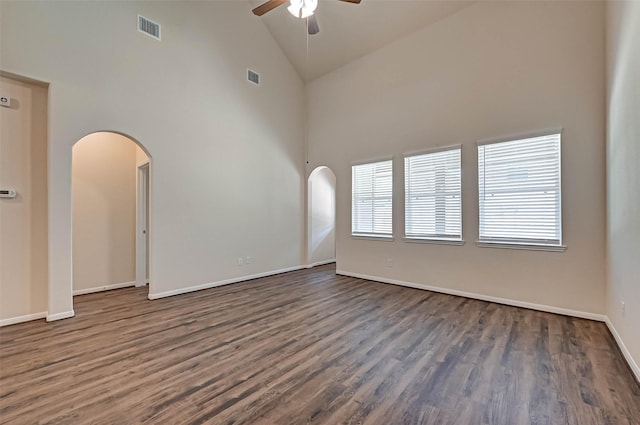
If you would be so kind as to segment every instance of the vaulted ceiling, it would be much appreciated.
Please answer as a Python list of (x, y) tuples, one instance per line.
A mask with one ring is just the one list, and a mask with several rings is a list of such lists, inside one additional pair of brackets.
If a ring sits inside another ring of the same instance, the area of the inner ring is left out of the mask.
[[(287, 3), (260, 17), (254, 17), (262, 20), (280, 46), (303, 80), (310, 81), (336, 69), (383, 46), (446, 17), (473, 3), (469, 1), (393, 0), (362, 0), (360, 4), (354, 4), (332, 0), (319, 0), (319, 5), (315, 13), (320, 27), (320, 33), (308, 37), (304, 20), (292, 16), (287, 10)], [(259, 5), (263, 1), (251, 0), (251, 7)]]

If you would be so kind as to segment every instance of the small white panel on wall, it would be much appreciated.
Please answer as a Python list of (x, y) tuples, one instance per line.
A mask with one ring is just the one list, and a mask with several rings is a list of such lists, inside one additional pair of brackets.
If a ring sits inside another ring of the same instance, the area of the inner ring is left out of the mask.
[(11, 101), (10, 97), (2, 95), (0, 95), (0, 106), (6, 107), (10, 107)]
[(17, 193), (15, 190), (11, 189), (4, 189), (0, 190), (0, 198), (15, 198), (17, 194)]

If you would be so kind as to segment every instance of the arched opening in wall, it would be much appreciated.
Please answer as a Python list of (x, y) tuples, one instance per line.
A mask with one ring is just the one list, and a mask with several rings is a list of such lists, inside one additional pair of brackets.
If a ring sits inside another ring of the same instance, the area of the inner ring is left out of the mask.
[(333, 171), (324, 165), (313, 170), (308, 179), (308, 263), (312, 265), (319, 265), (334, 262), (336, 257), (335, 233), (336, 221), (336, 177)]
[(131, 286), (144, 286), (149, 284), (149, 206), (151, 157), (141, 144), (134, 139), (121, 133), (102, 131), (89, 134), (81, 139), (73, 146), (72, 159), (72, 232), (73, 296), (116, 289)]

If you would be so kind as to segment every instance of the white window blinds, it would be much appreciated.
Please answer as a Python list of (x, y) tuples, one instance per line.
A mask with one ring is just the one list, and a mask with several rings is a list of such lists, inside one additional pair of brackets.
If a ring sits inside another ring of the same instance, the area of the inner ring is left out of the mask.
[(539, 137), (482, 145), (478, 146), (479, 200), (479, 236), (481, 242), (497, 242), (552, 245), (561, 245), (561, 163), (560, 156), (561, 134), (553, 134)]
[(392, 160), (377, 162), (352, 166), (352, 235), (357, 236), (378, 236), (387, 237), (392, 235)]
[(405, 237), (412, 238), (461, 240), (462, 236), (461, 205), (461, 151), (459, 147), (442, 151), (420, 155), (405, 157)]

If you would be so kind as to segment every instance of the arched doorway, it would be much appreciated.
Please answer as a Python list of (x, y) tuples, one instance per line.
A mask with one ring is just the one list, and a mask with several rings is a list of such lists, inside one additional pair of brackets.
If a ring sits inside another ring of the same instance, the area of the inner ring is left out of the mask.
[(134, 139), (118, 132), (101, 131), (87, 135), (74, 144), (72, 155), (72, 265), (73, 296), (131, 286), (142, 286), (148, 284), (149, 234), (149, 208), (150, 154)]
[(312, 265), (316, 265), (334, 262), (336, 257), (335, 245), (336, 201), (336, 177), (333, 171), (329, 168), (325, 166), (320, 166), (313, 170), (308, 180), (308, 264)]

